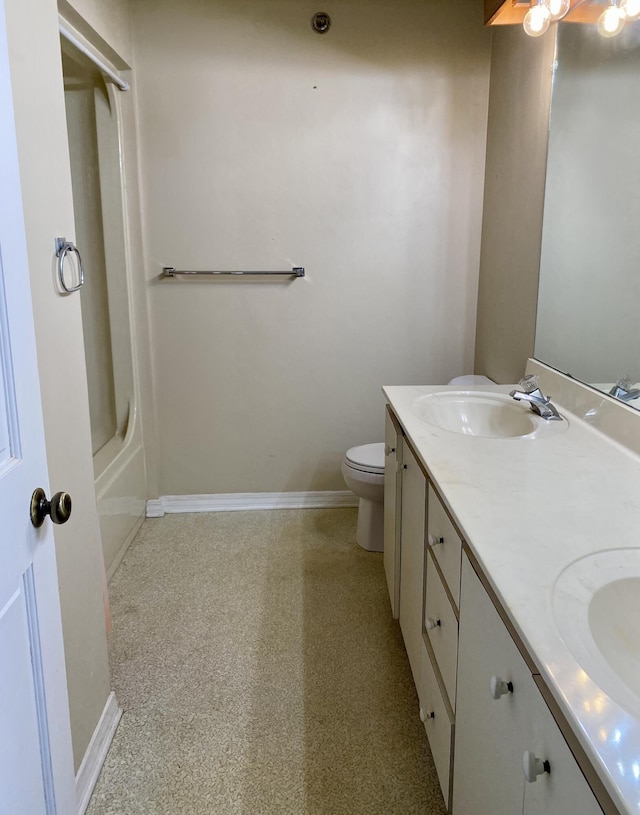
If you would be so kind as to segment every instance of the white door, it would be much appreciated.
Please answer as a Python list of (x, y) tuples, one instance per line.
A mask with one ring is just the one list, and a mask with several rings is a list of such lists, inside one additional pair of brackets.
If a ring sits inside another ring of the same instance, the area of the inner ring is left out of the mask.
[[(0, 0), (0, 812), (9, 815), (69, 815), (76, 810), (75, 792), (55, 556), (50, 519), (38, 530), (30, 522), (30, 499), (35, 487), (48, 488), (42, 419), (17, 156), (5, 28), (4, 0)], [(51, 285), (51, 269), (42, 269), (42, 285)]]

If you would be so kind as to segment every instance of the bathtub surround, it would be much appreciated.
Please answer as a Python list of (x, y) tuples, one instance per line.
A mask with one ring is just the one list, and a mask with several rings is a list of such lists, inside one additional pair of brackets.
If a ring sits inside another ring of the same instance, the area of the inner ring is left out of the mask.
[(127, 96), (97, 75), (94, 66), (88, 65), (79, 52), (62, 39), (66, 113), (73, 190), (76, 242), (81, 249), (87, 274), (80, 293), (87, 373), (95, 484), (105, 567), (110, 577), (142, 520), (147, 492), (142, 439), (138, 362), (133, 355), (135, 325), (132, 321), (134, 286), (127, 239), (128, 227), (123, 191), (129, 168), (122, 155), (123, 99)]
[[(155, 475), (154, 413), (151, 382), (151, 368), (142, 253), (143, 242), (140, 218), (138, 151), (135, 116), (136, 86), (134, 73), (130, 69), (133, 63), (130, 11), (128, 0), (111, 0), (108, 4), (87, 0), (61, 0), (59, 8), (64, 25), (109, 63), (130, 83), (130, 90), (123, 93), (107, 82), (108, 106), (101, 104), (98, 122), (98, 157), (100, 168), (99, 194), (102, 206), (102, 224), (97, 224), (104, 229), (108, 285), (108, 297), (113, 338), (118, 433), (94, 455), (95, 487), (105, 565), (110, 578), (135, 533), (144, 514), (144, 502), (148, 494), (156, 494)], [(71, 163), (78, 165), (78, 122), (69, 117)], [(75, 214), (87, 209), (80, 195)]]
[[(318, 8), (307, 0), (184, 0), (138, 0), (132, 6), (144, 203), (148, 282), (159, 443), (158, 495), (343, 490), (340, 462), (347, 448), (384, 437), (378, 390), (382, 382), (441, 382), (472, 368), (491, 33), (482, 27), (481, 8), (474, 0), (401, 0), (392, 6), (380, 0), (339, 0), (331, 10), (332, 27), (323, 37), (313, 32), (309, 21)], [(179, 284), (155, 282), (163, 266), (191, 269), (279, 269), (304, 265), (307, 276), (292, 283), (218, 281)]]
[(423, 728), (416, 715), (417, 702), (399, 630), (390, 616), (381, 556), (363, 551), (354, 543), (356, 511), (342, 509), (187, 515), (145, 523), (111, 583), (114, 618), (111, 655), (114, 685), (125, 710), (87, 815), (208, 815), (215, 813), (382, 815), (445, 815)]

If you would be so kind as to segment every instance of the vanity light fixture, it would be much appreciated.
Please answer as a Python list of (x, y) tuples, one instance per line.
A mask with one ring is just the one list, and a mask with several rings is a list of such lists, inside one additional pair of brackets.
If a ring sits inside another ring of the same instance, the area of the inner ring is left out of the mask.
[[(549, 9), (550, 15), (550, 21), (554, 22), (559, 20), (566, 16), (570, 9), (571, 5), (570, 0), (546, 0), (546, 3)], [(640, 5), (640, 0), (635, 0), (635, 1)]]
[(621, 0), (621, 9), (623, 9), (627, 20), (635, 20), (640, 18), (640, 0)]
[(535, 37), (540, 36), (548, 30), (551, 20), (551, 13), (546, 0), (536, 0), (524, 17), (523, 25), (525, 32), (530, 36)]
[(611, 37), (618, 35), (624, 27), (625, 20), (627, 16), (625, 10), (621, 5), (619, 0), (611, 0), (611, 5), (607, 7), (598, 20), (597, 27), (598, 31), (602, 36)]
[[(545, 33), (548, 29), (551, 22), (555, 22), (566, 16), (570, 9), (571, 5), (571, 0), (534, 0), (529, 10), (525, 16), (523, 24), (525, 32), (530, 36), (537, 37)], [(640, 0), (634, 1), (640, 4)]]

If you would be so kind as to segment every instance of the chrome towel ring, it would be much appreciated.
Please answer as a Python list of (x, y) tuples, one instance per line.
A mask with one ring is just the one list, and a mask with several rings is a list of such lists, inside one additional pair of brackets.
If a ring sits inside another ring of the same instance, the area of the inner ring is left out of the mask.
[[(77, 247), (71, 242), (62, 237), (55, 238), (55, 248), (57, 259), (58, 280), (61, 288), (65, 293), (71, 293), (79, 290), (84, 285), (84, 271), (81, 257)], [(75, 254), (77, 262), (78, 274), (78, 282), (74, 285), (68, 285), (65, 278), (64, 266), (66, 257), (70, 253)]]

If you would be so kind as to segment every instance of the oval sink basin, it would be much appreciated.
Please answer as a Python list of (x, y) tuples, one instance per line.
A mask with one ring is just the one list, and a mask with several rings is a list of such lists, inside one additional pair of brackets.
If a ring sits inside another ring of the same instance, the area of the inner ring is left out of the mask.
[(640, 548), (601, 551), (585, 557), (568, 566), (560, 575), (554, 585), (552, 597), (553, 612), (556, 625), (565, 643), (582, 668), (600, 688), (625, 709), (638, 717), (640, 710)]
[(516, 402), (507, 394), (467, 391), (449, 391), (425, 395), (417, 398), (412, 405), (413, 414), (424, 422), (454, 433), (487, 438), (533, 438), (542, 433), (557, 432), (566, 429), (567, 421), (547, 421), (534, 414), (528, 406)]

